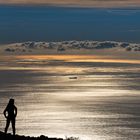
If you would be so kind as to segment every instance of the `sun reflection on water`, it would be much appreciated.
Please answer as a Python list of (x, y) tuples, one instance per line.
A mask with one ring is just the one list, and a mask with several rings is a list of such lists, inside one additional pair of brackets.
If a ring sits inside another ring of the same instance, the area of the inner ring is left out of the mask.
[[(136, 61), (136, 65), (134, 65), (135, 61), (129, 61), (104, 59), (96, 56), (57, 56), (53, 55), (49, 56), (41, 56), (19, 56), (13, 57), (5, 62), (0, 67), (0, 77), (1, 81), (0, 98), (1, 98), (0, 103), (2, 107), (0, 110), (1, 113), (5, 105), (7, 98), (12, 97), (16, 99), (16, 103), (20, 112), (17, 119), (17, 132), (21, 134), (37, 136), (43, 134), (53, 137), (75, 136), (82, 138), (79, 140), (108, 140), (117, 139), (124, 140), (128, 135), (128, 140), (131, 140), (130, 134), (137, 138), (139, 131), (135, 124), (137, 124), (139, 120), (139, 116), (138, 112), (139, 106), (139, 84), (140, 80), (139, 73), (140, 69), (139, 62)], [(3, 127), (3, 119), (0, 115), (0, 119)], [(118, 63), (120, 64), (111, 63), (113, 62)], [(129, 64), (123, 64), (127, 62)], [(130, 126), (132, 127), (130, 132)]]

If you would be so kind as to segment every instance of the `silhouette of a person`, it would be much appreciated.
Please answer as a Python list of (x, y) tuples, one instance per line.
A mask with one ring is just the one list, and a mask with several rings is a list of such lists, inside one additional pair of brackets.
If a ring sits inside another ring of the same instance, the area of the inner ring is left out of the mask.
[(14, 99), (10, 99), (8, 104), (3, 113), (6, 119), (7, 119), (6, 122), (5, 133), (7, 133), (8, 128), (10, 124), (11, 121), (12, 124), (13, 134), (14, 136), (16, 131), (15, 126), (17, 113), (17, 109), (15, 105), (14, 104)]

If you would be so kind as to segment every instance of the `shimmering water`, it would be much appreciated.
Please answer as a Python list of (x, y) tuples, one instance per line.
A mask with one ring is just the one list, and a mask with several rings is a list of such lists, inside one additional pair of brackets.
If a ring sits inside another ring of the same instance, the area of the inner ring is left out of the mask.
[(14, 97), (18, 108), (17, 125), (16, 124), (18, 134), (31, 135), (36, 136), (43, 134), (50, 136), (59, 137), (71, 136), (80, 137), (81, 140), (139, 140), (140, 136), (140, 111), (139, 113), (140, 105), (140, 64), (111, 63), (81, 62), (67, 62), (64, 60), (41, 60), (21, 59), (17, 60), (11, 59), (10, 62), (0, 61), (0, 130), (4, 130), (5, 120), (2, 113), (10, 97)]

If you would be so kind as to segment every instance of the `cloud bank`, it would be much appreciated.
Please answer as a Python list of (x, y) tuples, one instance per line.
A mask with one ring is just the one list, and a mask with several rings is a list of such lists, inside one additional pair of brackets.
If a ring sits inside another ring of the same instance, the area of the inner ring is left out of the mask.
[(0, 4), (47, 4), (62, 5), (70, 5), (85, 6), (103, 7), (119, 6), (140, 6), (140, 1), (138, 0), (0, 0)]

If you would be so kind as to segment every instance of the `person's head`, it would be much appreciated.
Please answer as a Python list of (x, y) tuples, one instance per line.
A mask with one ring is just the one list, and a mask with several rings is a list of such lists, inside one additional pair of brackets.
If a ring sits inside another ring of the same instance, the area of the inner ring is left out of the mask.
[(11, 105), (14, 105), (14, 99), (11, 98), (9, 101), (10, 106)]

